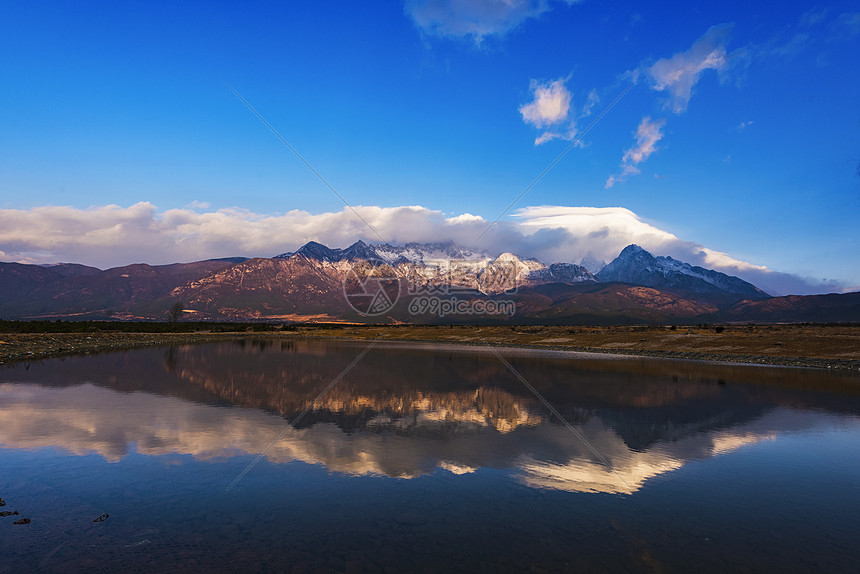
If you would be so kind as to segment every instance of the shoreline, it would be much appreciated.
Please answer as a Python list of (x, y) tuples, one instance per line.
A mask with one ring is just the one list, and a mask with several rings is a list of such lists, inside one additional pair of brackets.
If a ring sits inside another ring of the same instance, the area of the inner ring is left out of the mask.
[[(150, 347), (193, 344), (250, 339), (369, 341), (381, 336), (381, 341), (430, 344), (451, 344), (467, 346), (577, 352), (632, 357), (674, 359), (681, 360), (769, 366), (779, 366), (860, 371), (860, 358), (843, 358), (835, 356), (804, 356), (787, 353), (779, 355), (757, 352), (735, 353), (718, 352), (716, 348), (722, 349), (726, 345), (700, 349), (682, 348), (647, 339), (638, 339), (640, 345), (636, 347), (625, 341), (625, 335), (632, 333), (638, 338), (647, 332), (630, 328), (605, 329), (598, 332), (610, 341), (599, 346), (562, 341), (560, 337), (534, 340), (515, 340), (518, 335), (535, 333), (525, 326), (522, 333), (513, 333), (500, 338), (497, 332), (490, 332), (485, 339), (480, 333), (487, 330), (461, 326), (452, 336), (452, 329), (436, 327), (427, 328), (351, 327), (334, 329), (306, 328), (294, 331), (204, 333), (131, 333), (109, 332), (85, 333), (42, 333), (36, 334), (0, 333), (0, 366), (63, 357)], [(643, 342), (664, 348), (643, 348)], [(537, 336), (555, 334), (539, 330)], [(780, 327), (779, 332), (784, 338), (786, 327)], [(831, 347), (831, 353), (839, 352), (839, 348)]]
[[(635, 350), (619, 348), (604, 348), (489, 342), (461, 341), (457, 342), (434, 339), (406, 339), (384, 338), (379, 342), (396, 343), (418, 343), (436, 345), (470, 346), (480, 348), (484, 347), (567, 352), (629, 357), (634, 358), (653, 358), (746, 365), (796, 367), (800, 368), (837, 369), (860, 372), (860, 361), (806, 357), (789, 357), (758, 355), (740, 355), (688, 352), (665, 350)], [(307, 340), (354, 341), (368, 341), (372, 338), (320, 337), (307, 337), (296, 337)]]

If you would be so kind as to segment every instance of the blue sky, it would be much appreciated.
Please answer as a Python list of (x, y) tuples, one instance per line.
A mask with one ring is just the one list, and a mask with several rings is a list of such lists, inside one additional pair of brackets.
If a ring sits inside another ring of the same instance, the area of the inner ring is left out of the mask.
[[(343, 213), (343, 204), (224, 86), (227, 81), (353, 205), (386, 208), (421, 206), (440, 220), (468, 213), (491, 222), (617, 95), (631, 89), (502, 220), (512, 229), (532, 216), (515, 210), (534, 206), (624, 208), (638, 221), (677, 237), (688, 249), (658, 242), (645, 247), (731, 271), (749, 265), (809, 278), (836, 280), (812, 290), (860, 288), (860, 8), (854, 3), (715, 3), (709, 7), (681, 1), (652, 7), (630, 2), (411, 0), (398, 2), (228, 3), (5, 3), (0, 10), (0, 30), (6, 53), (0, 111), (0, 259), (39, 262), (75, 259), (95, 265), (186, 260), (193, 254), (262, 255), (293, 249), (303, 240), (343, 241), (317, 216)], [(269, 236), (274, 244), (230, 242), (230, 221), (256, 222), (296, 211), (310, 217), (300, 233)], [(551, 256), (576, 260), (586, 248), (610, 256), (620, 245), (588, 245), (581, 239)], [(208, 215), (209, 225), (185, 221), (182, 233), (165, 224), (167, 213)], [(386, 240), (419, 239), (406, 229), (378, 221)], [(717, 265), (714, 257), (696, 260), (702, 245), (741, 263)], [(136, 235), (129, 221), (171, 238)], [(442, 224), (434, 228), (439, 240), (460, 237)], [(91, 238), (71, 250), (62, 247), (81, 234)], [(107, 205), (129, 210), (144, 201), (148, 209), (121, 213)], [(22, 222), (42, 231), (29, 238)], [(533, 241), (534, 255), (550, 256)], [(206, 234), (219, 220), (223, 231)]]

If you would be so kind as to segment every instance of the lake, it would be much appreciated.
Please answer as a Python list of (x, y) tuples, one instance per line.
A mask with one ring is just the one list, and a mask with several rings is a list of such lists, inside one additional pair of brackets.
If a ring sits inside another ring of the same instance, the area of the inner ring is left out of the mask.
[[(20, 513), (0, 518), (0, 572), (155, 571), (420, 572), (590, 572), (855, 571), (860, 551), (860, 376), (844, 371), (750, 366), (545, 351), (399, 343), (352, 342), (250, 339), (238, 342), (155, 348), (16, 364), (0, 369), (0, 495), (6, 503), (0, 510)], [(31, 524), (12, 524), (25, 516)]]

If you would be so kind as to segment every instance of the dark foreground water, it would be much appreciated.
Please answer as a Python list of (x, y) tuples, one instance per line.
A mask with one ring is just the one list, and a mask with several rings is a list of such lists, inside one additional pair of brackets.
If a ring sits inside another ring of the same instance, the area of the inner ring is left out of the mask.
[[(0, 495), (7, 503), (0, 510), (19, 514), (0, 518), (0, 571), (288, 571), (292, 572), (819, 571), (856, 571), (860, 554), (860, 378), (848, 373), (510, 350), (501, 352), (527, 383), (519, 379), (491, 351), (472, 348), (378, 344), (338, 381), (338, 375), (364, 350), (364, 343), (246, 341), (60, 359), (0, 369)], [(566, 420), (564, 424), (528, 389), (527, 382)], [(24, 516), (31, 524), (12, 524)]]

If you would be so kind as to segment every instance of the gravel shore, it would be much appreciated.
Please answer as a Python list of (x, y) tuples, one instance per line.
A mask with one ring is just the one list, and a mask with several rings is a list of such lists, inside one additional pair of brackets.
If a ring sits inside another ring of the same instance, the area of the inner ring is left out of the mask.
[[(712, 334), (706, 342), (702, 336), (695, 342), (695, 333), (679, 337), (626, 328), (609, 328), (586, 330), (581, 334), (565, 337), (558, 336), (562, 331), (557, 326), (539, 329), (523, 328), (519, 331), (464, 327), (451, 328), (415, 327), (399, 328), (347, 326), (335, 329), (302, 328), (296, 331), (264, 333), (133, 333), (111, 332), (84, 333), (0, 334), (0, 364), (46, 359), (59, 356), (106, 352), (140, 347), (178, 345), (255, 338), (301, 338), (343, 340), (370, 340), (381, 336), (383, 340), (543, 349), (692, 360), (850, 370), (860, 373), (860, 360), (845, 352), (845, 348), (860, 351), (851, 330), (847, 341), (843, 332), (834, 333), (820, 328), (817, 333), (797, 332), (800, 328), (781, 327), (765, 332), (781, 341), (762, 341), (762, 335), (757, 336), (758, 347), (744, 343), (741, 332), (721, 334), (715, 342)], [(814, 353), (797, 353), (798, 346), (789, 344), (793, 336), (805, 342)], [(777, 349), (779, 353), (762, 353), (763, 349)], [(717, 352), (731, 346), (733, 352)]]
[(150, 346), (165, 346), (231, 340), (248, 337), (248, 333), (127, 333), (107, 332), (105, 333), (58, 333), (18, 334), (0, 333), (0, 365), (15, 362), (38, 360), (60, 356), (104, 352)]

